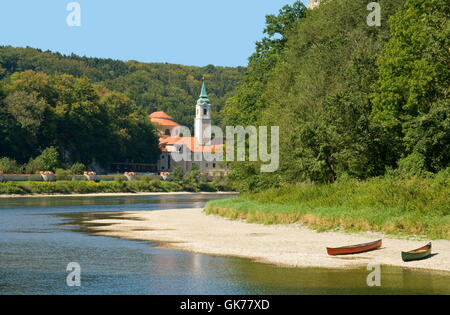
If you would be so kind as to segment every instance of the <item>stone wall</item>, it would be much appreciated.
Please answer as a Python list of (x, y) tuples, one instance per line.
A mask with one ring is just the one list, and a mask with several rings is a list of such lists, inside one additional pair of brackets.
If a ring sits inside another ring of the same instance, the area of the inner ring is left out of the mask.
[[(3, 182), (9, 181), (13, 182), (26, 181), (30, 181), (43, 182), (44, 180), (40, 174), (2, 174), (0, 177), (0, 181), (5, 181)], [(96, 175), (96, 181), (114, 181), (117, 175)], [(72, 181), (73, 180), (79, 181), (88, 179), (83, 175), (76, 175), (72, 177)], [(162, 178), (158, 175), (151, 175), (153, 176), (147, 176), (151, 179), (158, 179)], [(127, 177), (124, 175), (120, 175), (123, 180), (127, 180)], [(136, 176), (135, 179), (138, 180), (142, 178), (142, 176)]]

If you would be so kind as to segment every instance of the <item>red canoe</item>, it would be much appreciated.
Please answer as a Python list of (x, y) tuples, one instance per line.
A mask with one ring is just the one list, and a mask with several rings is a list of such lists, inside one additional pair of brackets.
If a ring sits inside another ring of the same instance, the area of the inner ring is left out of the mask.
[(343, 247), (335, 248), (327, 248), (328, 255), (344, 255), (360, 253), (369, 251), (377, 249), (381, 247), (382, 245), (382, 241), (381, 239), (374, 242)]

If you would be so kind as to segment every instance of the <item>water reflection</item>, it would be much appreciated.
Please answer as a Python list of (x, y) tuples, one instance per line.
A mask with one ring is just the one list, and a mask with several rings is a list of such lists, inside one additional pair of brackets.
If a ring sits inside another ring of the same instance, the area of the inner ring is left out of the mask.
[[(282, 268), (253, 262), (245, 259), (207, 256), (157, 248), (156, 243), (132, 241), (93, 235), (89, 221), (100, 218), (120, 218), (120, 211), (131, 211), (202, 207), (208, 200), (225, 196), (197, 195), (177, 195), (161, 197), (134, 197), (22, 199), (0, 200), (0, 293), (13, 294), (337, 294), (389, 294), (393, 293), (410, 294), (450, 294), (448, 274), (410, 270), (382, 266), (382, 288), (368, 288), (366, 284), (367, 271), (363, 268), (356, 270), (301, 269)], [(82, 268), (82, 288), (70, 288), (65, 285), (66, 267), (69, 262), (78, 262)]]

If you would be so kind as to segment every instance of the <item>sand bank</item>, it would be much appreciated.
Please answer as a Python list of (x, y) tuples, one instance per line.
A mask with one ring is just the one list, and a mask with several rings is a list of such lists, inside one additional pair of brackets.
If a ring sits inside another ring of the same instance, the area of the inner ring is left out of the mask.
[[(119, 219), (105, 219), (85, 222), (99, 235), (138, 240), (155, 241), (160, 242), (160, 247), (212, 255), (244, 257), (260, 262), (293, 267), (353, 268), (374, 263), (405, 267), (446, 271), (450, 271), (450, 241), (445, 240), (433, 241), (433, 248), (434, 256), (426, 260), (404, 263), (401, 258), (401, 251), (415, 249), (426, 244), (424, 240), (418, 241), (388, 238), (380, 233), (369, 233), (349, 234), (338, 232), (329, 232), (319, 233), (299, 225), (285, 225), (267, 226), (236, 221), (232, 221), (216, 216), (206, 216), (201, 209), (184, 209), (182, 210), (172, 210), (122, 213)], [(371, 252), (348, 256), (331, 257), (326, 254), (326, 246), (335, 247), (372, 241), (383, 237), (383, 244), (382, 249)]]
[(218, 195), (222, 194), (227, 195), (239, 194), (234, 192), (149, 192), (145, 193), (102, 193), (80, 194), (37, 194), (19, 195), (15, 194), (7, 195), (0, 195), (0, 199), (15, 198), (47, 198), (76, 197), (116, 197), (139, 196), (159, 196), (182, 195)]

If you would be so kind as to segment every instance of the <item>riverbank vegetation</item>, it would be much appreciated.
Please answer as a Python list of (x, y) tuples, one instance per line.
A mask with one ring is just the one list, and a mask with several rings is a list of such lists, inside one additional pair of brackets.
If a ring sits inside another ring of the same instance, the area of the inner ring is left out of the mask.
[(307, 11), (299, 1), (292, 6), (285, 6), (277, 16), (268, 16), (264, 39), (257, 44), (256, 52), (251, 56), (246, 76), (236, 95), (230, 99), (223, 111), (227, 125), (280, 126), (280, 169), (273, 174), (259, 173), (261, 162), (243, 163), (239, 162), (231, 163), (231, 174), (242, 191), (258, 191), (287, 184), (309, 181), (321, 183), (333, 182), (342, 177), (365, 179), (384, 175), (389, 169), (400, 169), (403, 174), (410, 176), (425, 176), (429, 173), (436, 173), (448, 167), (450, 159), (450, 104), (448, 98), (450, 82), (449, 51), (450, 41), (449, 24), (450, 6), (447, 0), (377, 0), (381, 8), (381, 27), (370, 27), (367, 23), (367, 0), (323, 0), (317, 8)]
[(320, 229), (368, 230), (449, 239), (450, 223), (449, 197), (450, 107), (448, 92), (450, 78), (449, 57), (449, 3), (443, 0), (380, 0), (382, 19), (381, 27), (368, 27), (367, 22), (367, 2), (362, 0), (328, 0), (313, 10), (306, 10), (300, 2), (282, 9), (279, 16), (267, 16), (266, 38), (257, 44), (257, 49), (250, 59), (249, 70), (236, 96), (230, 100), (224, 110), (227, 123), (237, 125), (280, 126), (280, 169), (271, 175), (259, 173), (260, 163), (231, 163), (231, 177), (244, 193), (238, 199), (209, 202), (206, 212), (262, 223), (302, 223)]
[(276, 224), (285, 224), (300, 223), (320, 231), (340, 229), (347, 231), (374, 231), (399, 235), (415, 235), (435, 239), (450, 239), (450, 206), (448, 199), (450, 192), (450, 170), (439, 173), (429, 178), (418, 178), (400, 179), (396, 176), (389, 176), (370, 179), (366, 181), (359, 181), (352, 179), (343, 179), (331, 184), (309, 184), (289, 185), (256, 193), (245, 193), (234, 199), (218, 200), (209, 202), (205, 210), (207, 214), (212, 214), (224, 216), (234, 220), (241, 219), (251, 223)]
[(259, 173), (261, 162), (230, 163), (230, 178), (243, 194), (237, 199), (210, 202), (206, 208), (207, 213), (262, 223), (302, 223), (322, 230), (340, 228), (351, 231), (369, 230), (395, 234), (418, 235), (434, 238), (450, 239), (449, 181), (450, 141), (450, 106), (448, 95), (450, 83), (449, 50), (450, 30), (449, 26), (450, 6), (446, 0), (380, 0), (381, 14), (381, 27), (370, 27), (367, 23), (367, 0), (324, 0), (316, 9), (308, 10), (298, 1), (292, 6), (285, 6), (278, 16), (268, 16), (264, 39), (257, 43), (256, 52), (250, 57), (249, 70), (237, 94), (229, 100), (223, 112), (228, 125), (280, 126), (280, 169), (273, 173)]
[(182, 180), (164, 181), (155, 179), (151, 180), (145, 176), (140, 180), (127, 181), (118, 176), (114, 181), (96, 181), (98, 182), (84, 180), (80, 181), (64, 180), (60, 180), (53, 182), (34, 182), (30, 181), (18, 182), (8, 182), (0, 183), (0, 195), (19, 195), (42, 194), (80, 194), (103, 193), (131, 193), (154, 192), (209, 192), (232, 191), (231, 186), (223, 179), (218, 178), (211, 181), (203, 179), (197, 179), (187, 178)]

